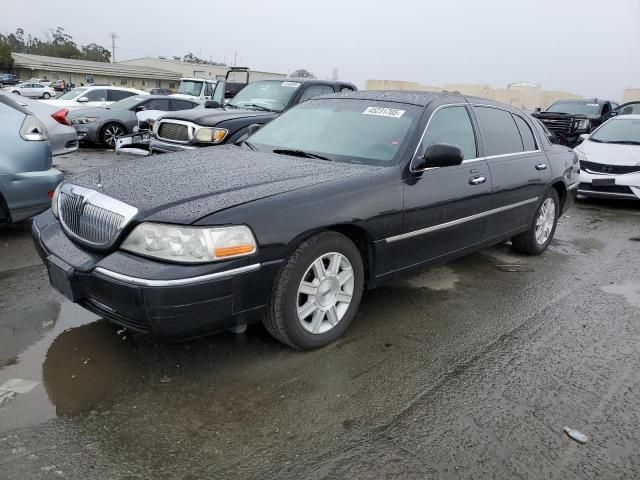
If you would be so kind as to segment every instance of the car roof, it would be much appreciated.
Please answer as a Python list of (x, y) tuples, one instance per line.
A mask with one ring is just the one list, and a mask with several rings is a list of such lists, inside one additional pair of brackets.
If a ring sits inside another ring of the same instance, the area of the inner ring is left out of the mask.
[(612, 117), (611, 120), (640, 120), (640, 114), (628, 114), (624, 115), (621, 115)]
[[(393, 102), (410, 104), (423, 107), (431, 103), (432, 101), (446, 98), (455, 101), (467, 103), (467, 98), (459, 94), (419, 91), (369, 90), (362, 91), (344, 92), (324, 96), (321, 98), (335, 98)], [(486, 102), (492, 102), (487, 100)]]
[(267, 78), (269, 79), (251, 81), (250, 83), (253, 83), (261, 81), (269, 81), (292, 82), (308, 84), (337, 85), (356, 87), (352, 83), (344, 81), (334, 80), (327, 80), (306, 78), (290, 77), (281, 77), (279, 78)]
[(553, 103), (571, 103), (584, 104), (588, 103), (595, 104), (612, 103), (608, 100), (600, 99), (595, 99), (591, 98), (593, 99), (569, 99), (565, 100), (561, 99)]

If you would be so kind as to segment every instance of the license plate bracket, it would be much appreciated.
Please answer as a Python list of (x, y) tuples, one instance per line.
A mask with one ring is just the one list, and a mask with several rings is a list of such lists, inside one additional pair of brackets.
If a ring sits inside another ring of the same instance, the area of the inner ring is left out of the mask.
[(72, 302), (76, 302), (80, 300), (80, 294), (74, 286), (73, 278), (75, 274), (73, 267), (57, 257), (51, 255), (47, 257), (46, 262), (51, 285), (65, 297)]
[(595, 186), (614, 186), (615, 184), (615, 178), (607, 178), (603, 179), (593, 179), (591, 183)]

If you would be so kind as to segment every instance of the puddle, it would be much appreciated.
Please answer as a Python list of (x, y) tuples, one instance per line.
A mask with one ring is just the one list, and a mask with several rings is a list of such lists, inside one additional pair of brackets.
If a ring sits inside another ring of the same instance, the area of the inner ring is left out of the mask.
[(520, 264), (513, 264), (511, 265), (495, 265), (497, 266), (495, 267), (504, 272), (533, 272), (534, 270), (526, 265)]
[(441, 291), (454, 289), (459, 280), (459, 276), (449, 267), (444, 266), (425, 271), (407, 279), (407, 283), (412, 287), (417, 288), (426, 288), (437, 291)]
[(549, 250), (559, 254), (570, 255), (576, 255), (587, 254), (596, 251), (600, 251), (604, 249), (605, 244), (598, 240), (591, 238), (573, 238), (565, 240), (561, 240), (556, 237), (549, 246)]
[(607, 285), (600, 288), (607, 293), (624, 296), (627, 301), (632, 305), (640, 307), (640, 284), (636, 283), (624, 283), (626, 284), (614, 285)]

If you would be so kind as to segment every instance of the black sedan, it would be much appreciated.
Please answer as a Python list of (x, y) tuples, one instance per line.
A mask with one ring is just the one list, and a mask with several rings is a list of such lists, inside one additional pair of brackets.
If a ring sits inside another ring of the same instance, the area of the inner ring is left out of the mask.
[(62, 185), (55, 194), (52, 210), (38, 216), (32, 227), (37, 246), (47, 265), (52, 285), (69, 299), (129, 329), (158, 336), (191, 337), (263, 320), (272, 336), (299, 350), (320, 347), (338, 338), (352, 322), (364, 290), (418, 269), (439, 264), (510, 238), (516, 251), (538, 255), (550, 245), (558, 218), (575, 199), (579, 168), (575, 153), (566, 147), (550, 144), (540, 127), (519, 110), (491, 101), (448, 94), (381, 92), (356, 92), (312, 99), (283, 114), (237, 146), (190, 151), (89, 172)]

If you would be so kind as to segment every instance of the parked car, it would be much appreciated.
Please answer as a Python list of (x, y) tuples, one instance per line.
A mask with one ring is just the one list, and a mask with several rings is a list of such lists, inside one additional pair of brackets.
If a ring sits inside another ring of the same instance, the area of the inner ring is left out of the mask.
[(0, 74), (0, 88), (4, 87), (5, 86), (10, 86), (14, 85), (18, 83), (18, 79), (15, 75), (9, 74)]
[(59, 91), (61, 92), (66, 90), (66, 86), (67, 84), (68, 83), (63, 80), (58, 79), (58, 80), (53, 81), (51, 85), (50, 85), (54, 90)]
[(636, 115), (640, 114), (640, 101), (634, 101), (628, 102), (620, 105), (611, 112), (611, 116), (627, 115), (632, 114)]
[(46, 79), (33, 78), (29, 80), (28, 81), (28, 82), (33, 83), (37, 83), (41, 84), (45, 86), (51, 86), (51, 84), (52, 82)]
[(150, 90), (150, 94), (153, 95), (169, 95), (173, 94), (173, 90), (166, 88), (154, 88)]
[(358, 90), (353, 84), (335, 81), (308, 79), (283, 79), (256, 81), (249, 84), (238, 93), (225, 105), (223, 95), (226, 91), (224, 82), (220, 81), (216, 89), (217, 100), (206, 103), (205, 107), (212, 106), (213, 108), (201, 108), (164, 115), (154, 125), (150, 146), (152, 152), (166, 152), (186, 150), (200, 147), (233, 143), (249, 132), (252, 125), (260, 126), (269, 122), (291, 107), (312, 97), (343, 91), (353, 91)]
[(148, 93), (140, 90), (116, 87), (104, 86), (92, 86), (90, 87), (81, 87), (75, 88), (64, 94), (59, 99), (46, 101), (51, 105), (57, 106), (71, 110), (79, 108), (94, 107), (106, 107), (117, 101), (136, 95), (148, 95)]
[(612, 109), (610, 101), (594, 99), (588, 100), (561, 100), (554, 103), (544, 112), (536, 112), (531, 114), (540, 120), (556, 136), (558, 143), (566, 145), (570, 147), (574, 147), (579, 143), (580, 135), (590, 133), (602, 123), (608, 119)]
[(177, 110), (187, 110), (199, 105), (198, 101), (186, 100), (166, 96), (150, 95), (142, 95), (129, 97), (114, 103), (107, 108), (91, 108), (74, 110), (68, 116), (76, 129), (80, 139), (100, 144), (110, 148), (114, 148), (116, 139), (121, 136), (131, 134), (138, 122), (135, 112), (145, 110), (159, 110), (166, 112)]
[(78, 136), (68, 117), (69, 110), (48, 105), (41, 101), (21, 97), (12, 99), (17, 103), (27, 109), (38, 118), (43, 125), (52, 150), (52, 155), (56, 156), (70, 153), (78, 149)]
[(32, 83), (26, 82), (24, 83), (20, 83), (14, 86), (9, 87), (8, 91), (14, 94), (20, 95), (26, 97), (33, 98), (37, 98), (48, 99), (56, 96), (57, 95), (55, 90), (49, 87), (39, 83)]
[(615, 117), (606, 122), (589, 135), (585, 135), (582, 143), (575, 149), (581, 164), (580, 183), (578, 193), (585, 196), (608, 198), (640, 199), (640, 115), (629, 114)]
[(425, 92), (377, 92), (369, 91), (329, 96), (304, 102), (263, 127), (240, 145), (168, 155), (159, 162), (152, 157), (106, 169), (94, 169), (62, 185), (54, 196), (51, 210), (36, 217), (33, 229), (37, 248), (48, 265), (52, 285), (72, 301), (131, 330), (169, 337), (191, 337), (263, 319), (273, 337), (297, 349), (318, 348), (340, 337), (354, 318), (363, 291), (407, 273), (444, 262), (510, 238), (516, 251), (539, 255), (550, 243), (559, 217), (574, 200), (578, 181), (578, 161), (572, 149), (551, 144), (527, 115), (512, 107), (484, 99)]
[(31, 112), (8, 95), (0, 95), (0, 223), (17, 223), (49, 208), (52, 196), (56, 187), (62, 180), (63, 174), (52, 167), (51, 148), (43, 125)]

